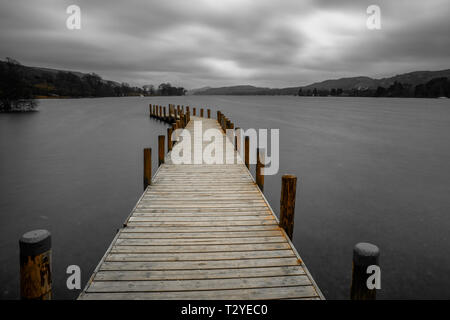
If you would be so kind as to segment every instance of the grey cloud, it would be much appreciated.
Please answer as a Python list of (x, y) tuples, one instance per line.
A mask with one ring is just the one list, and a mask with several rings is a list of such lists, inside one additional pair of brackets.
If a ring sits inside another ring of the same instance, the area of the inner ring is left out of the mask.
[[(450, 40), (448, 36), (450, 8), (445, 0), (415, 1), (378, 1), (382, 11), (382, 30), (370, 31), (365, 28), (365, 10), (373, 1), (327, 1), (323, 0), (291, 1), (248, 0), (216, 1), (199, 0), (193, 1), (118, 1), (66, 0), (57, 2), (48, 0), (32, 1), (0, 1), (0, 57), (11, 56), (25, 64), (99, 73), (105, 78), (140, 85), (168, 81), (190, 88), (207, 85), (249, 84), (276, 87), (301, 85), (327, 78), (357, 75), (377, 76), (421, 69), (449, 69)], [(82, 9), (82, 31), (70, 31), (65, 28), (66, 6), (77, 3)]]

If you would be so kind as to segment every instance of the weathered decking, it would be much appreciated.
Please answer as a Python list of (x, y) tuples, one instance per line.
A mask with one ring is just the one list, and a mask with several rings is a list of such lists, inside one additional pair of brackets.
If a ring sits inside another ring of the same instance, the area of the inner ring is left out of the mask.
[[(237, 163), (220, 165), (177, 165), (171, 164), (169, 154), (153, 178), (152, 184), (148, 187), (124, 225), (117, 234), (79, 299), (319, 299), (323, 297), (286, 234), (278, 225), (278, 220), (237, 153), (233, 153), (231, 157), (237, 157)], [(203, 129), (220, 127), (215, 119), (192, 117), (186, 129), (193, 131), (193, 120), (202, 121)]]

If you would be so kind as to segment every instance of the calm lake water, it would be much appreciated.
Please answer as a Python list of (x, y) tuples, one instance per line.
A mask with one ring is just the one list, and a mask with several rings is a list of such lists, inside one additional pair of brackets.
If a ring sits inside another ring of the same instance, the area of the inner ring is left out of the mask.
[(381, 252), (382, 288), (378, 294), (379, 298), (450, 298), (450, 156), (450, 100), (406, 99), (280, 97), (189, 96), (179, 97), (79, 99), (67, 100), (44, 100), (40, 102), (40, 112), (29, 114), (0, 114), (0, 298), (17, 299), (19, 288), (19, 261), (18, 240), (24, 232), (39, 228), (50, 229), (53, 238), (54, 296), (59, 299), (74, 299), (80, 292), (65, 289), (66, 267), (73, 264), (81, 266), (83, 287), (142, 192), (142, 149), (147, 146), (157, 150), (157, 134), (166, 134), (166, 125), (148, 117), (148, 103), (179, 104), (211, 108), (213, 116), (220, 109), (241, 128), (280, 128), (280, 173), (265, 178), (265, 194), (278, 215), (281, 175), (286, 173), (295, 174), (299, 177), (294, 238), (294, 244), (326, 297), (330, 299), (347, 299), (349, 295), (352, 249), (357, 242), (366, 241), (379, 245)]

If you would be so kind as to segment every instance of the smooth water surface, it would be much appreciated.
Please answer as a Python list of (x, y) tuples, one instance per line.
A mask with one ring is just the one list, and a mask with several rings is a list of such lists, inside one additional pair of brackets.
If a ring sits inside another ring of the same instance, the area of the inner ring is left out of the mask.
[(379, 245), (381, 252), (382, 289), (378, 293), (379, 298), (450, 298), (450, 255), (450, 141), (450, 100), (416, 99), (333, 98), (276, 96), (188, 96), (177, 97), (40, 100), (40, 112), (29, 114), (0, 114), (0, 298), (18, 298), (19, 275), (18, 240), (23, 232), (44, 227), (53, 233), (54, 298), (75, 298), (80, 291), (69, 291), (65, 284), (67, 266), (73, 264), (81, 266), (84, 285), (143, 191), (142, 172), (142, 148), (153, 147), (153, 168), (156, 168), (157, 134), (166, 134), (166, 125), (148, 117), (148, 103), (166, 104), (170, 103), (211, 108), (213, 117), (219, 109), (232, 119), (239, 128), (280, 128), (280, 174), (265, 178), (265, 193), (275, 212), (279, 211), (281, 174), (297, 174), (298, 180), (294, 244), (326, 297), (347, 299), (349, 295), (352, 248), (357, 242), (366, 241)]

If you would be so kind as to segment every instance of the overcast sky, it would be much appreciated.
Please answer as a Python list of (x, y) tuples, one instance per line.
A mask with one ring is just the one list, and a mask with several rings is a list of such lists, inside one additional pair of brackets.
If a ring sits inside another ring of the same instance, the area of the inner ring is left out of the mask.
[[(190, 89), (205, 86), (221, 86), (237, 84), (250, 84), (259, 86), (280, 87), (303, 85), (324, 79), (361, 75), (380, 77), (418, 70), (450, 69), (450, 0), (384, 0), (380, 1), (300, 0), (285, 1), (275, 0), (161, 0), (157, 1), (111, 0), (98, 1), (62, 0), (0, 0), (0, 58), (13, 57), (25, 65), (40, 66), (86, 72), (96, 72), (106, 79), (129, 82), (134, 85), (155, 84), (167, 81)], [(81, 30), (67, 30), (66, 25), (66, 7), (76, 3), (81, 9)], [(366, 10), (370, 4), (377, 4), (381, 9), (381, 30), (368, 30), (366, 26), (367, 15)]]

